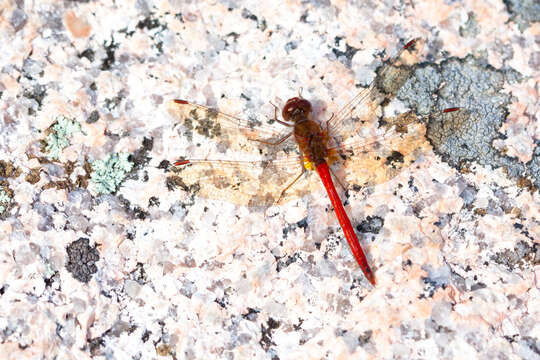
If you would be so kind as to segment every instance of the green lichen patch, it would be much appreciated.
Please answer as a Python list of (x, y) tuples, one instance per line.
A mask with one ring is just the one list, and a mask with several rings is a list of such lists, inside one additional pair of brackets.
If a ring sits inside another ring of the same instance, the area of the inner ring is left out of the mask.
[(66, 147), (70, 145), (70, 139), (74, 133), (82, 131), (79, 123), (60, 114), (56, 119), (55, 123), (49, 128), (48, 133), (45, 139), (45, 150), (49, 159), (57, 160), (62, 150)]
[(120, 153), (107, 155), (105, 159), (93, 161), (91, 165), (93, 170), (91, 174), (91, 182), (93, 183), (95, 191), (102, 194), (109, 194), (115, 192), (119, 184), (123, 181), (127, 173), (133, 168), (133, 163), (128, 160), (129, 154), (125, 153)]

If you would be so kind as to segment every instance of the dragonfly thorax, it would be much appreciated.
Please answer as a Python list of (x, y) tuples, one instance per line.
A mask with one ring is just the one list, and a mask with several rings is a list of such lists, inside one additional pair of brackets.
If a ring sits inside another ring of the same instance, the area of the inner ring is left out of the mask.
[(295, 139), (302, 153), (308, 160), (316, 165), (324, 162), (329, 153), (327, 145), (328, 140), (326, 132), (322, 130), (317, 122), (304, 118), (295, 123), (294, 128), (294, 133)]

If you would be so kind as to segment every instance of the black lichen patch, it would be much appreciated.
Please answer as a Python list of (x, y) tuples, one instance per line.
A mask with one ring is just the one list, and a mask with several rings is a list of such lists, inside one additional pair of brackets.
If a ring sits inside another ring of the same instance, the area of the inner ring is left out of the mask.
[[(459, 170), (465, 170), (472, 161), (484, 166), (501, 167), (513, 178), (530, 178), (537, 188), (540, 184), (540, 150), (534, 152), (533, 159), (525, 165), (514, 158), (508, 157), (503, 150), (494, 146), (494, 140), (503, 139), (504, 135), (498, 132), (508, 113), (507, 107), (511, 100), (511, 95), (502, 92), (505, 82), (513, 82), (518, 77), (513, 70), (498, 70), (469, 55), (463, 59), (451, 58), (438, 65), (429, 63), (421, 64), (417, 67), (411, 77), (397, 92), (397, 97), (411, 105), (419, 115), (432, 115), (422, 120), (427, 122), (427, 137), (436, 152), (445, 162)], [(441, 110), (458, 106), (460, 110), (445, 113)]]
[(525, 30), (529, 26), (533, 23), (540, 21), (540, 2), (537, 0), (503, 0), (503, 3), (506, 5), (507, 9), (511, 16), (511, 20), (517, 23), (521, 31)]
[[(145, 137), (142, 141), (142, 146), (131, 154), (129, 155), (128, 160), (134, 164), (130, 172), (126, 177), (128, 179), (132, 179), (139, 180), (138, 172), (145, 167), (145, 166), (151, 159), (148, 153), (152, 150), (153, 146), (153, 138), (149, 138)], [(149, 179), (143, 180), (148, 177), (148, 176), (145, 170), (145, 175), (142, 180), (146, 181)]]
[(72, 275), (76, 279), (84, 283), (88, 283), (90, 280), (93, 274), (97, 272), (97, 268), (96, 263), (99, 259), (99, 254), (96, 247), (89, 247), (89, 238), (80, 238), (68, 245), (66, 249), (68, 257), (68, 260), (66, 264), (66, 268)]
[(521, 269), (526, 267), (540, 265), (540, 247), (536, 242), (532, 246), (524, 241), (519, 241), (513, 251), (509, 249), (497, 253), (491, 257), (492, 260), (499, 264), (506, 266), (509, 270), (513, 270), (517, 268)]
[(261, 330), (262, 334), (259, 343), (264, 350), (267, 351), (269, 350), (271, 346), (275, 346), (276, 345), (272, 340), (272, 332), (280, 326), (280, 322), (271, 318), (269, 318), (266, 325), (261, 325)]
[(380, 217), (376, 216), (370, 217), (372, 216), (369, 216), (364, 220), (358, 225), (357, 224), (356, 230), (362, 233), (369, 233), (378, 234), (382, 228), (384, 224), (384, 219)]

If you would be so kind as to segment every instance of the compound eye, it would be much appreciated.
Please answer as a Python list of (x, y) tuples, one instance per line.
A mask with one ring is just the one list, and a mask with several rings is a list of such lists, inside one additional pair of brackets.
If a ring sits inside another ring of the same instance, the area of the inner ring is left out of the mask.
[(311, 107), (312, 107), (310, 102), (304, 99), (301, 99), (298, 104), (303, 110), (305, 115), (307, 116), (311, 111)]
[(311, 111), (311, 102), (299, 97), (295, 97), (288, 100), (285, 105), (283, 109), (282, 114), (283, 118), (287, 121), (294, 121), (294, 118), (302, 117), (306, 117)]

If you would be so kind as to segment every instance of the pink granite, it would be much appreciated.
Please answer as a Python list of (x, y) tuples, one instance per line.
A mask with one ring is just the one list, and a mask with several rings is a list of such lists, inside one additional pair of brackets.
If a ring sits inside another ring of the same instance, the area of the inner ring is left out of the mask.
[[(193, 195), (179, 187), (169, 191), (161, 161), (174, 161), (194, 144), (178, 134), (177, 120), (167, 112), (166, 102), (177, 97), (244, 117), (272, 116), (271, 101), (279, 106), (298, 93), (314, 102), (317, 113), (325, 119), (373, 79), (383, 51), (391, 55), (409, 38), (424, 38), (423, 61), (434, 63), (473, 55), (500, 72), (516, 71), (520, 81), (507, 81), (497, 93), (512, 94), (497, 146), (517, 165), (539, 160), (539, 22), (520, 25), (503, 1), (425, 1), (381, 3), (365, 1), (262, 2), (248, 1), (191, 2), (173, 1), (0, 1), (0, 161), (0, 261), (0, 353), (4, 359), (360, 359), (540, 359), (540, 305), (539, 282), (540, 197), (532, 178), (515, 178), (499, 167), (472, 163), (467, 169), (454, 167), (430, 148), (409, 167), (388, 182), (350, 194), (346, 206), (354, 226), (378, 218), (384, 220), (377, 232), (357, 232), (378, 280), (375, 287), (368, 284), (354, 260), (324, 191), (262, 210)], [(90, 175), (94, 161), (104, 159), (110, 154), (131, 154), (133, 166), (112, 194), (100, 194)], [(100, 253), (89, 282), (81, 282), (69, 271), (67, 247), (81, 237)], [(56, 159), (49, 158), (43, 144), (60, 114), (80, 124)]]

